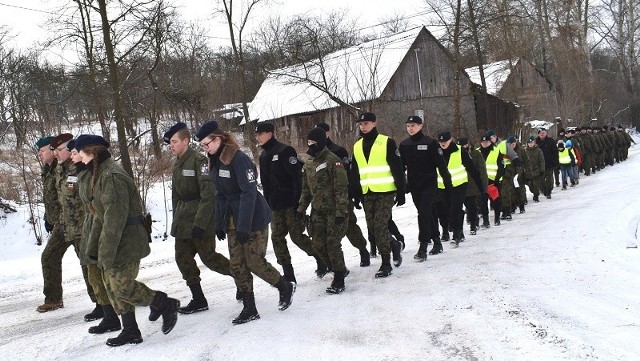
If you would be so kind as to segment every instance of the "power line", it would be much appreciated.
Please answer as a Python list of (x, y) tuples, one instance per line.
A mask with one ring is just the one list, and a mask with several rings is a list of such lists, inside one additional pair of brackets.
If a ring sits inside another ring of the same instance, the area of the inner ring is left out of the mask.
[(0, 2), (0, 6), (3, 6), (13, 8), (30, 11), (43, 13), (53, 15), (59, 15), (59, 13), (56, 13), (48, 11), (30, 8), (25, 7), (16, 5), (8, 4)]

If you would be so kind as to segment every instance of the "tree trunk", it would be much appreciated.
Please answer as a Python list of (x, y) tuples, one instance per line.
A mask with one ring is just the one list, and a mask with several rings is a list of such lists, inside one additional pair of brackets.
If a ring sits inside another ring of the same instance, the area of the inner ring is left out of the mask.
[(107, 15), (106, 0), (98, 0), (100, 13), (102, 22), (102, 30), (109, 71), (109, 80), (111, 87), (114, 110), (114, 114), (116, 119), (118, 142), (120, 153), (121, 164), (125, 171), (133, 178), (133, 173), (131, 160), (126, 139), (125, 122), (121, 96), (117, 65), (116, 63), (113, 43), (110, 35), (111, 29)]
[(455, 61), (454, 64), (454, 87), (453, 91), (454, 95), (454, 110), (453, 133), (460, 137), (462, 129), (461, 108), (460, 70), (460, 32), (461, 10), (461, 0), (457, 0), (453, 43)]

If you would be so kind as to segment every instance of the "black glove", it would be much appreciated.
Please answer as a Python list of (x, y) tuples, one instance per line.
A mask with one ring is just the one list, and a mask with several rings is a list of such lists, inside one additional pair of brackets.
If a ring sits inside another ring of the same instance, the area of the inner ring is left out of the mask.
[(237, 233), (236, 231), (237, 237), (237, 242), (240, 244), (244, 244), (250, 241), (250, 234), (246, 232), (242, 232), (238, 231)]
[(362, 209), (361, 202), (361, 201), (360, 197), (355, 197), (357, 198), (353, 198), (354, 208), (360, 210)]
[(45, 220), (45, 230), (49, 233), (53, 230), (54, 226), (54, 225), (50, 223)]
[(202, 240), (205, 232), (202, 228), (194, 226), (193, 228), (192, 226), (192, 237), (193, 239)]
[(217, 230), (215, 231), (216, 237), (220, 240), (225, 240), (226, 238), (226, 233), (222, 230)]
[(405, 204), (405, 196), (404, 192), (398, 192), (396, 195), (395, 203), (397, 206), (401, 206)]
[(335, 224), (338, 225), (342, 225), (344, 223), (345, 219), (345, 217), (341, 216), (337, 216), (339, 217), (335, 217)]

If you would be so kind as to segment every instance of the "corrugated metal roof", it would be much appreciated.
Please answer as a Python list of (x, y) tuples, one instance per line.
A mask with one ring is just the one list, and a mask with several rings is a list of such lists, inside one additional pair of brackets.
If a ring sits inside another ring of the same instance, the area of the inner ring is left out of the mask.
[(423, 27), (419, 27), (407, 31), (380, 38), (349, 48), (332, 53), (324, 57), (322, 61), (318, 59), (294, 66), (272, 71), (263, 83), (251, 104), (249, 111), (251, 118), (261, 121), (279, 118), (287, 115), (307, 113), (339, 106), (325, 90), (346, 103), (353, 104), (378, 98), (394, 74)]

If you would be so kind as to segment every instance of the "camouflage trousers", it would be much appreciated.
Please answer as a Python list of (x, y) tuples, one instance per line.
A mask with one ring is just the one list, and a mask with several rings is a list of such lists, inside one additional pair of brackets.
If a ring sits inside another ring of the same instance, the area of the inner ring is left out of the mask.
[(545, 170), (544, 175), (542, 183), (542, 191), (545, 196), (550, 196), (554, 186), (554, 168), (548, 168), (546, 169)]
[(271, 285), (275, 285), (280, 279), (281, 275), (265, 258), (268, 241), (268, 227), (262, 230), (251, 232), (249, 241), (243, 244), (237, 243), (237, 235), (235, 229), (229, 229), (227, 234), (230, 257), (230, 264), (231, 274), (235, 280), (237, 288), (244, 292), (253, 292), (253, 278), (252, 273)]
[(195, 260), (195, 254), (199, 255), (202, 263), (210, 269), (223, 275), (230, 275), (230, 264), (228, 259), (221, 254), (216, 252), (216, 242), (215, 237), (207, 238), (201, 240), (195, 239), (176, 239), (175, 244), (175, 257), (176, 263), (187, 285), (197, 284), (201, 281), (200, 274), (200, 270)]
[(531, 177), (531, 178), (526, 181), (526, 183), (529, 187), (529, 189), (534, 196), (538, 197), (540, 193), (541, 183), (543, 176), (538, 175), (538, 176)]
[(583, 159), (581, 167), (584, 171), (584, 175), (588, 176), (592, 173), (591, 172), (593, 165), (593, 161), (592, 159), (593, 157), (591, 153), (587, 153), (583, 155)]
[(521, 173), (517, 175), (517, 179), (519, 186), (515, 188), (515, 191), (517, 203), (522, 208), (527, 200), (526, 194), (525, 179), (524, 175)]
[(347, 219), (348, 223), (345, 235), (354, 248), (361, 250), (366, 250), (367, 245), (367, 241), (364, 236), (361, 229), (357, 223), (357, 218), (354, 212), (354, 204), (350, 199), (347, 206), (348, 208), (348, 214)]
[(102, 270), (95, 264), (89, 264), (85, 267), (87, 267), (88, 273), (88, 278), (92, 288), (95, 294), (96, 303), (100, 305), (109, 305), (110, 301), (105, 287), (103, 279)]
[(344, 255), (341, 246), (341, 241), (345, 234), (348, 224), (348, 218), (339, 225), (335, 223), (335, 212), (322, 212), (314, 210), (311, 220), (313, 224), (313, 232), (312, 237), (314, 250), (326, 265), (331, 265), (331, 270), (340, 272), (345, 270)]
[[(77, 256), (79, 251), (78, 246), (80, 239), (69, 242), (65, 241), (64, 235), (59, 224), (57, 224), (52, 231), (41, 256), (41, 261), (43, 276), (43, 293), (45, 296), (45, 303), (54, 303), (61, 302), (63, 298), (62, 279), (62, 260), (68, 248), (73, 246)], [(86, 267), (81, 265), (84, 279), (88, 294), (92, 302), (96, 303), (96, 298), (93, 290), (90, 284)]]
[(380, 255), (389, 255), (391, 252), (391, 244), (390, 246), (391, 236), (388, 227), (388, 222), (391, 217), (392, 209), (395, 199), (395, 193), (368, 193), (363, 196), (363, 206), (368, 230), (373, 230), (372, 233), (376, 241), (376, 245)]
[(513, 180), (516, 174), (514, 166), (510, 165), (511, 166), (506, 167), (504, 176), (502, 180), (502, 184), (500, 196), (502, 204), (502, 209), (503, 213), (507, 214), (511, 214), (511, 206), (517, 199), (516, 191), (514, 185)]
[(102, 276), (106, 292), (111, 304), (118, 315), (135, 311), (135, 306), (147, 306), (151, 304), (155, 296), (156, 292), (152, 290), (143, 283), (136, 280), (139, 270), (139, 261), (131, 264), (103, 269)]
[(296, 219), (296, 207), (285, 208), (287, 209), (272, 210), (271, 233), (271, 239), (277, 263), (281, 265), (287, 265), (291, 264), (291, 258), (287, 244), (286, 235), (289, 234), (291, 241), (309, 256), (313, 256), (315, 254), (311, 240), (304, 232), (304, 224), (303, 219)]

